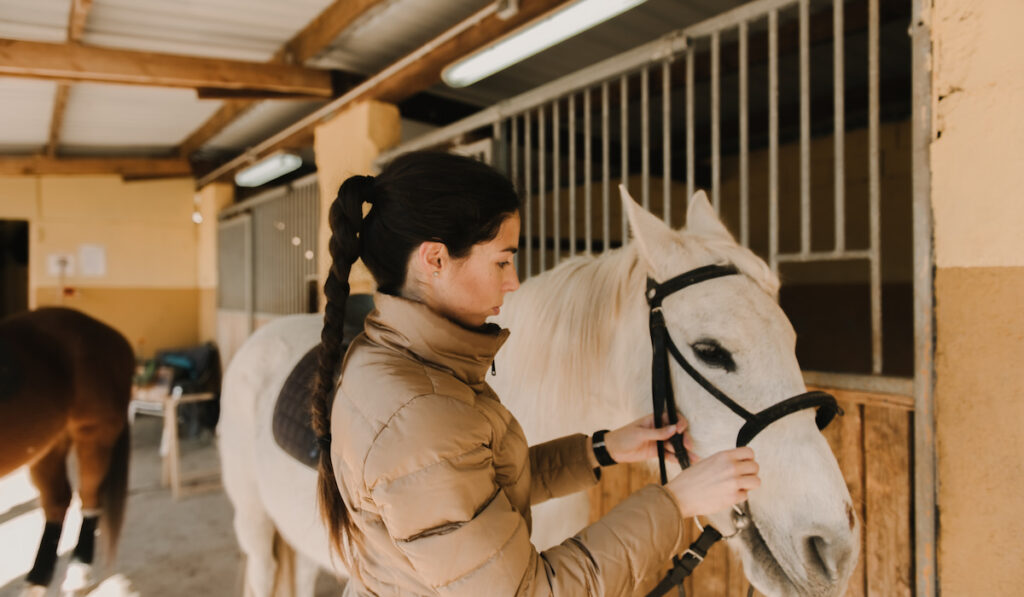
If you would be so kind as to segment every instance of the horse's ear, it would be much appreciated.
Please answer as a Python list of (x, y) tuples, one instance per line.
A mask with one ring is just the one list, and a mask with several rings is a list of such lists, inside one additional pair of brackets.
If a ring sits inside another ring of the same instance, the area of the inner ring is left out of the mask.
[(634, 240), (637, 242), (640, 254), (647, 263), (651, 272), (657, 277), (658, 261), (654, 256), (664, 254), (664, 250), (659, 250), (660, 247), (666, 247), (680, 242), (680, 238), (677, 232), (673, 230), (659, 218), (647, 211), (634, 200), (624, 186), (620, 184), (619, 187), (624, 211), (627, 215)]
[(702, 190), (698, 190), (690, 200), (687, 211), (686, 224), (686, 231), (704, 236), (723, 238), (735, 243), (732, 236), (716, 214), (707, 197), (706, 193)]

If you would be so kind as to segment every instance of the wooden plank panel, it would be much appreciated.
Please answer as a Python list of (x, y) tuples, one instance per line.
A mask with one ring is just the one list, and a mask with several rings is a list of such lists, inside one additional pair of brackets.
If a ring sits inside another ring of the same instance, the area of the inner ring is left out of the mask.
[(876, 407), (864, 407), (864, 418), (866, 525), (866, 536), (864, 557), (867, 575), (867, 594), (871, 596), (899, 597), (913, 595), (913, 584), (911, 518), (910, 444), (911, 414), (895, 409)]
[(333, 91), (329, 72), (297, 66), (131, 51), (76, 45), (1, 39), (0, 44), (0, 75), (60, 80), (191, 88), (206, 87), (212, 88), (264, 90), (328, 98), (332, 96)]
[(840, 400), (839, 404), (845, 413), (842, 417), (837, 418), (824, 432), (839, 465), (862, 527), (861, 552), (857, 567), (851, 576), (846, 595), (848, 597), (864, 597), (866, 589), (866, 576), (863, 526), (865, 518), (863, 445), (863, 406), (847, 401)]

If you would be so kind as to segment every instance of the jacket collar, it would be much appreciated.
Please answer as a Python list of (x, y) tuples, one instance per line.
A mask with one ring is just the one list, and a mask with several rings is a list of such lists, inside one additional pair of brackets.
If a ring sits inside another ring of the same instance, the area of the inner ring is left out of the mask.
[(508, 337), (510, 332), (491, 322), (475, 330), (466, 328), (433, 311), (425, 304), (404, 298), (377, 292), (374, 296), (375, 310), (366, 317), (365, 332), (369, 340), (377, 344), (410, 353), (418, 359), (438, 368), (449, 371), (463, 383), (474, 385), (484, 381), (487, 370), (491, 365), (497, 352)]

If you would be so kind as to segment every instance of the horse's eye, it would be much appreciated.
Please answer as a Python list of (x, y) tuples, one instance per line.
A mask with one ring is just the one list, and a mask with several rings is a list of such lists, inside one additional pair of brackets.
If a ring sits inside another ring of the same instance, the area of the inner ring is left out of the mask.
[(716, 340), (699, 340), (691, 346), (698, 358), (710, 367), (725, 369), (728, 373), (736, 370), (736, 365), (730, 352), (721, 346)]

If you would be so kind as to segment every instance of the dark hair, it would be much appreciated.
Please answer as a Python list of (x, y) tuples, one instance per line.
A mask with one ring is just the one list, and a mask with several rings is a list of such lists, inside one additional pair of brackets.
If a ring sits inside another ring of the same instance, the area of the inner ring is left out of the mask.
[[(321, 514), (326, 522), (333, 549), (344, 558), (343, 535), (350, 531), (350, 521), (334, 476), (329, 446), (330, 420), (342, 350), (345, 306), (350, 290), (348, 280), (351, 266), (360, 256), (376, 281), (380, 292), (397, 295), (405, 283), (409, 256), (425, 241), (438, 241), (444, 243), (453, 259), (467, 256), (474, 245), (494, 239), (503, 221), (519, 210), (520, 202), (512, 183), (492, 167), (467, 157), (437, 152), (413, 152), (401, 155), (388, 164), (377, 177), (353, 176), (344, 181), (329, 209), (331, 267), (325, 284), (326, 306), (318, 358), (318, 372), (312, 399), (312, 422), (315, 433), (321, 440), (318, 489)], [(373, 205), (364, 219), (363, 202)]]

